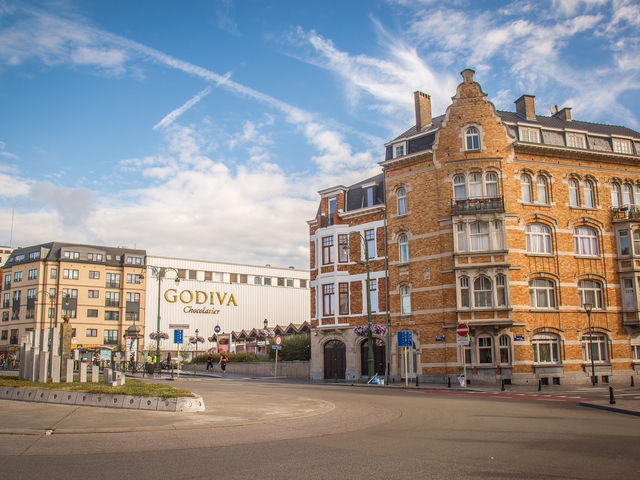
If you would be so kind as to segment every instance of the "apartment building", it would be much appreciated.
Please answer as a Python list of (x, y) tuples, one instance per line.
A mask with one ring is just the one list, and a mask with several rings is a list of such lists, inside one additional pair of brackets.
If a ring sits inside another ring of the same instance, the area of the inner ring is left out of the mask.
[(0, 349), (18, 345), (23, 334), (27, 331), (58, 326), (67, 316), (72, 326), (72, 347), (81, 350), (124, 345), (124, 337), (128, 327), (135, 326), (143, 330), (146, 295), (145, 268), (146, 251), (142, 250), (55, 242), (14, 249), (4, 266), (3, 275), (0, 329)]
[[(534, 96), (524, 95), (515, 101), (515, 112), (497, 111), (475, 79), (473, 70), (463, 70), (463, 79), (444, 115), (432, 117), (430, 97), (422, 92), (414, 93), (416, 124), (386, 145), (386, 155), (382, 165), (385, 189), (383, 213), (386, 230), (390, 327), (390, 371), (396, 379), (405, 374), (395, 339), (397, 330), (412, 330), (414, 343), (407, 367), (411, 380), (442, 381), (461, 372), (464, 363), (471, 382), (487, 382), (588, 384), (593, 373), (598, 382), (628, 383), (640, 370), (640, 319), (638, 310), (640, 279), (640, 133), (621, 126), (584, 122), (572, 118), (571, 109), (553, 107), (549, 115), (537, 115)], [(470, 346), (457, 347), (456, 327), (463, 323), (470, 327)]]

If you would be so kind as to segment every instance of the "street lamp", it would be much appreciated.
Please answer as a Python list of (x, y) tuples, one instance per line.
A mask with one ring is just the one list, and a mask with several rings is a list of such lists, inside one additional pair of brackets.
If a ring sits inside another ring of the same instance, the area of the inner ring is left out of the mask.
[(195, 333), (195, 348), (194, 367), (194, 376), (196, 375), (197, 363), (198, 342), (199, 334), (199, 329), (196, 328)]
[[(368, 376), (370, 380), (373, 376), (375, 367), (374, 354), (372, 320), (371, 303), (370, 280), (370, 266), (368, 244), (365, 237), (359, 231), (353, 231), (348, 233), (351, 235), (358, 235), (360, 238), (364, 247), (364, 260), (356, 260), (356, 263), (366, 266), (366, 287), (368, 334)], [(343, 248), (345, 253), (349, 253), (349, 248), (346, 244)]]
[(593, 304), (589, 303), (585, 303), (584, 308), (587, 313), (588, 317), (589, 329), (589, 355), (591, 360), (592, 374), (591, 376), (592, 386), (596, 386), (596, 381), (594, 361), (593, 341), (593, 334), (591, 324), (591, 315), (593, 308)]
[(147, 266), (156, 277), (158, 281), (157, 316), (156, 344), (156, 357), (155, 370), (157, 373), (161, 373), (160, 358), (160, 310), (161, 288), (161, 283), (162, 279), (166, 278), (166, 274), (169, 270), (175, 272), (176, 276), (175, 280), (176, 286), (180, 282), (178, 269), (170, 267), (157, 267), (149, 265)]

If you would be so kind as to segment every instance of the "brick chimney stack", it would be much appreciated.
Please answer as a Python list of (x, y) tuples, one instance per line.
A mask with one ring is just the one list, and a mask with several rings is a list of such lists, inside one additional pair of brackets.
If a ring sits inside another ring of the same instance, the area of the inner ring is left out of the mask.
[(567, 107), (565, 107), (556, 114), (555, 116), (562, 119), (566, 121), (571, 121), (572, 119), (571, 112), (571, 108)]
[(516, 112), (524, 117), (529, 120), (536, 120), (535, 104), (534, 100), (535, 96), (531, 95), (523, 95), (515, 101), (516, 108)]
[(415, 107), (416, 125), (416, 131), (419, 132), (421, 131), (423, 127), (430, 125), (432, 121), (431, 100), (429, 95), (420, 91), (416, 91), (414, 94)]

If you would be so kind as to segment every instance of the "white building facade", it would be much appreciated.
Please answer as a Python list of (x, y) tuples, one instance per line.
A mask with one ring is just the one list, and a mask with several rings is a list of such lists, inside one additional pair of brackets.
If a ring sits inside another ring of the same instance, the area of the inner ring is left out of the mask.
[(179, 349), (195, 350), (195, 345), (189, 343), (189, 338), (197, 336), (204, 338), (204, 343), (197, 343), (198, 349), (204, 351), (218, 346), (221, 339), (226, 339), (227, 350), (233, 352), (235, 347), (229, 333), (264, 328), (265, 319), (270, 328), (276, 325), (302, 324), (309, 321), (309, 271), (268, 266), (255, 266), (164, 257), (146, 256), (146, 304), (144, 350), (156, 350), (156, 341), (151, 338), (150, 333), (158, 331), (158, 305), (160, 310), (160, 320), (159, 331), (167, 334), (170, 338), (161, 340), (160, 347), (163, 352), (178, 350), (178, 344), (174, 342), (174, 330), (183, 330), (183, 342)]

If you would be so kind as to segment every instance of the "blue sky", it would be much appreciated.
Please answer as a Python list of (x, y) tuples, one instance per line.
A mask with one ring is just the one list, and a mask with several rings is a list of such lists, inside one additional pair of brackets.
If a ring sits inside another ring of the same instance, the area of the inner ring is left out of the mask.
[(308, 268), (308, 221), (316, 214), (319, 189), (339, 184), (348, 185), (377, 173), (384, 154), (383, 144), (414, 124), (413, 91), (420, 90), (431, 94), (434, 115), (443, 114), (465, 68), (474, 68), (478, 80), (498, 109), (513, 110), (513, 101), (523, 93), (536, 95), (536, 112), (546, 115), (552, 105), (572, 107), (575, 119), (624, 125), (640, 131), (640, 5), (634, 0), (473, 1), (389, 0), (300, 2), (296, 1), (39, 1), (0, 0), (0, 244), (23, 246), (52, 240), (145, 248), (148, 254)]

